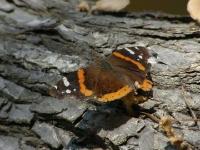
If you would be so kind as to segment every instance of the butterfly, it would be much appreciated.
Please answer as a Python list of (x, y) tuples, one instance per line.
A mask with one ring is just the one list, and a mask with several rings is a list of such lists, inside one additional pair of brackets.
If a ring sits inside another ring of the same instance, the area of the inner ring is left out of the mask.
[(101, 102), (109, 102), (121, 99), (124, 103), (128, 111), (131, 112), (131, 107), (133, 104), (137, 104), (145, 102), (148, 98), (148, 96), (140, 94), (142, 90), (142, 92), (148, 92), (152, 90), (153, 83), (148, 78), (150, 67), (149, 60), (150, 56), (148, 50), (144, 47), (126, 47), (126, 48), (115, 50), (107, 57), (98, 59), (85, 68), (81, 68), (74, 72), (68, 74), (53, 87), (49, 90), (49, 94), (54, 97), (61, 98), (71, 95), (87, 97), (92, 97)]

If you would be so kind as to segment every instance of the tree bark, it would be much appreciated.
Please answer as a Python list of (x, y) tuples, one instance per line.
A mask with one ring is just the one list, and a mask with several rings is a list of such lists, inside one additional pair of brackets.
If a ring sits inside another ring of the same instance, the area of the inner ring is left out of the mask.
[(198, 117), (200, 113), (200, 39), (199, 26), (188, 17), (154, 13), (102, 13), (94, 15), (78, 12), (76, 10), (77, 1), (31, 0), (29, 1), (19, 0), (8, 1), (0, 1), (0, 5), (5, 7), (0, 8), (0, 102), (0, 147), (3, 149), (59, 149), (88, 149), (92, 148), (111, 149), (163, 149), (171, 147), (165, 135), (155, 127), (157, 123), (154, 123), (148, 119), (138, 118), (128, 116), (116, 103), (101, 105), (92, 104), (78, 99), (66, 98), (63, 100), (59, 100), (48, 95), (48, 89), (61, 79), (65, 73), (71, 72), (76, 70), (80, 67), (85, 66), (91, 61), (91, 50), (95, 50), (102, 55), (106, 55), (110, 54), (112, 50), (126, 46), (144, 46), (155, 54), (156, 64), (152, 65), (151, 70), (151, 76), (154, 83), (153, 94), (153, 98), (141, 105), (144, 108), (151, 110), (159, 117), (165, 115), (169, 115), (179, 121), (173, 125), (178, 126), (177, 131), (183, 134), (183, 138), (193, 145), (196, 149), (200, 149), (200, 132), (198, 127), (193, 120), (185, 100), (189, 103), (189, 106)]

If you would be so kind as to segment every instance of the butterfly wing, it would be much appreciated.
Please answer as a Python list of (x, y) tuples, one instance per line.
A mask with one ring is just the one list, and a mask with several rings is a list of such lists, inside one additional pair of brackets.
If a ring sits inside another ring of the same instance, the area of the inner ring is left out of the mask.
[(52, 97), (56, 97), (60, 99), (70, 95), (71, 97), (71, 95), (82, 96), (79, 91), (80, 91), (80, 86), (79, 88), (78, 80), (77, 71), (73, 72), (72, 72), (65, 75), (61, 80), (56, 83), (56, 85), (55, 85), (49, 89), (49, 95), (54, 96)]
[(91, 65), (85, 70), (86, 76), (86, 83), (85, 81), (86, 86), (94, 92), (94, 94), (98, 99), (99, 100), (104, 102), (116, 100), (121, 98), (125, 96), (129, 93), (133, 91), (133, 88), (125, 83), (123, 79), (120, 76), (119, 72), (113, 69), (111, 65), (105, 61), (103, 61), (97, 64), (96, 63)]
[(90, 65), (86, 68), (82, 68), (75, 72), (71, 73), (67, 75), (61, 80), (57, 84), (57, 85), (50, 89), (49, 93), (52, 96), (61, 98), (68, 95), (84, 96), (88, 97), (93, 96), (97, 97), (99, 101), (105, 102), (112, 101), (119, 99), (125, 96), (134, 91), (135, 91), (135, 87), (147, 91), (151, 90), (152, 86), (152, 82), (147, 79), (148, 67), (148, 60), (149, 56), (148, 52), (145, 48), (141, 47), (130, 47), (132, 48), (127, 48), (116, 51), (113, 51), (112, 55), (107, 58), (106, 60), (100, 59), (96, 62)]
[(134, 84), (135, 87), (143, 90), (144, 91), (150, 91), (152, 87), (152, 82), (146, 78), (149, 71), (149, 67), (148, 60), (150, 56), (147, 49), (143, 47), (129, 47), (127, 48), (122, 49), (114, 51), (113, 51), (112, 55), (108, 57), (107, 61), (113, 66), (114, 70), (117, 70), (117, 72), (120, 72), (128, 78), (130, 83)]
[(54, 97), (63, 98), (63, 97), (72, 95), (79, 96), (83, 96), (90, 97), (90, 96), (98, 98), (99, 101), (104, 102), (113, 101), (121, 98), (133, 91), (133, 88), (126, 84), (122, 79), (119, 74), (119, 73), (114, 70), (110, 64), (103, 60), (101, 60), (101, 61), (93, 63), (86, 68), (82, 68), (75, 72), (68, 74), (53, 87), (49, 90), (49, 94)]

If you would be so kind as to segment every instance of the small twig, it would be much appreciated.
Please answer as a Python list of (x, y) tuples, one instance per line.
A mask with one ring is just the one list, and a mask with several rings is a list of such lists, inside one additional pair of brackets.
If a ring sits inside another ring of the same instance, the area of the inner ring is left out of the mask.
[[(182, 87), (182, 94), (184, 98), (184, 101), (187, 107), (190, 112), (194, 122), (195, 122), (196, 125), (198, 125), (198, 120), (199, 120), (193, 110), (191, 109), (190, 104), (187, 98), (186, 99), (186, 95), (185, 91), (186, 91), (183, 85)], [(188, 95), (187, 97), (188, 97), (190, 101), (192, 101), (192, 97)]]
[(149, 118), (154, 122), (159, 124), (160, 120), (161, 119), (151, 114), (144, 112), (140, 112), (140, 113), (145, 115), (145, 116)]

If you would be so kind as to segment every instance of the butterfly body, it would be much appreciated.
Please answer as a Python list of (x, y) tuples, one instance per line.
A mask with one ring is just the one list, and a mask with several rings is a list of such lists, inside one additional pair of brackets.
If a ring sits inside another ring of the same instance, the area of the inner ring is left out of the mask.
[(91, 64), (85, 68), (80, 68), (78, 71), (71, 73), (58, 82), (56, 86), (50, 89), (50, 95), (61, 98), (68, 95), (72, 95), (90, 97), (95, 97), (98, 101), (103, 102), (108, 102), (117, 100), (122, 99), (129, 110), (129, 105), (142, 103), (148, 99), (144, 96), (138, 94), (138, 90), (144, 91), (150, 91), (152, 88), (152, 83), (148, 78), (147, 80), (147, 75), (149, 71), (149, 67), (148, 60), (150, 56), (147, 49), (143, 47), (130, 47), (122, 49), (113, 51), (111, 55), (106, 58), (99, 61)]

